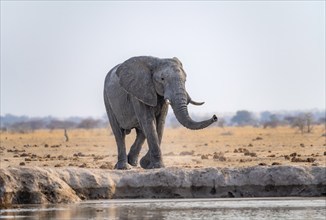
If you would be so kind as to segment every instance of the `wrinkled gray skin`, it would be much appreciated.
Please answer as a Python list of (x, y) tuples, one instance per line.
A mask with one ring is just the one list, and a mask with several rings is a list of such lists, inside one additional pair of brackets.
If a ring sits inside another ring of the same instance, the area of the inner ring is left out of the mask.
[[(186, 128), (193, 129), (202, 129), (217, 121), (215, 114), (211, 119), (199, 122), (195, 122), (190, 118), (188, 113), (187, 104), (199, 105), (204, 104), (192, 101), (185, 88), (186, 74), (183, 69), (181, 62), (177, 58), (169, 59), (161, 59), (153, 57), (141, 56), (143, 57), (134, 57), (114, 67), (106, 76), (104, 88), (104, 100), (111, 127), (117, 143), (118, 151), (118, 161), (114, 168), (119, 169), (128, 169), (127, 163), (133, 166), (137, 166), (139, 153), (146, 138), (150, 150), (140, 161), (141, 167), (148, 169), (164, 167), (160, 148), (169, 101), (178, 120)], [(132, 146), (128, 155), (126, 154), (125, 137), (134, 127), (136, 130), (136, 139)]]

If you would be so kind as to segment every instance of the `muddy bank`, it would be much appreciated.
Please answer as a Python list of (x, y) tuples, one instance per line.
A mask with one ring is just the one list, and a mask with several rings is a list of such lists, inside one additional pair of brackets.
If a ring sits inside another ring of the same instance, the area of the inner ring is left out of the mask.
[(326, 196), (326, 167), (311, 167), (277, 166), (268, 167), (257, 166), (244, 168), (212, 168), (192, 169), (170, 168), (151, 170), (133, 170), (123, 171), (96, 169), (76, 168), (45, 168), (33, 167), (0, 169), (0, 206), (7, 206), (13, 204), (58, 203), (77, 202), (82, 200), (95, 199), (130, 198), (210, 198), (235, 197), (315, 196)]

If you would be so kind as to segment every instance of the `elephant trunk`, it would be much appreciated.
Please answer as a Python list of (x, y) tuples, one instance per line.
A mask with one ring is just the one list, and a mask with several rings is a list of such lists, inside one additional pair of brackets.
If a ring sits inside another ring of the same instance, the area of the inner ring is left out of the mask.
[(198, 122), (192, 120), (190, 116), (189, 115), (187, 105), (189, 100), (189, 96), (185, 91), (177, 94), (175, 96), (172, 100), (170, 100), (172, 108), (177, 119), (183, 126), (189, 129), (195, 130), (202, 129), (207, 127), (218, 120), (215, 114), (211, 119), (210, 119)]

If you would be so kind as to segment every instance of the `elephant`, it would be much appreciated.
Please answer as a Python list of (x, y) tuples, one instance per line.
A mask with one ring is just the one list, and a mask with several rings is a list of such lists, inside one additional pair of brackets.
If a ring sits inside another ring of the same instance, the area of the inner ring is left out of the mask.
[[(189, 129), (202, 129), (210, 125), (218, 120), (215, 114), (211, 119), (198, 122), (192, 120), (189, 115), (187, 106), (189, 103), (202, 106), (203, 102), (197, 102), (192, 100), (185, 88), (186, 74), (183, 68), (182, 64), (178, 58), (160, 58), (149, 56), (138, 56), (129, 59), (111, 69), (106, 76), (104, 86), (104, 103), (114, 137), (117, 144), (118, 160), (114, 169), (129, 169), (129, 165), (134, 166), (138, 166), (138, 157), (143, 144), (146, 139), (149, 149), (145, 156), (140, 159), (140, 166), (145, 169), (162, 168), (164, 166), (160, 147), (164, 128), (165, 121), (168, 111), (168, 106), (171, 105), (177, 120), (185, 127)], [(127, 156), (125, 142), (125, 136), (129, 134), (133, 128), (136, 130), (136, 138)]]

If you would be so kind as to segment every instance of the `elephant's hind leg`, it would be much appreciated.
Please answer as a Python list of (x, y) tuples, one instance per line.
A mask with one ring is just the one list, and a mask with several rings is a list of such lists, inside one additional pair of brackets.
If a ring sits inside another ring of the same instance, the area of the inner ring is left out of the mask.
[(144, 144), (145, 138), (145, 136), (141, 130), (137, 129), (136, 130), (136, 134), (137, 134), (135, 142), (133, 144), (130, 149), (128, 156), (128, 163), (133, 166), (137, 166), (138, 162), (138, 157), (143, 144)]
[(112, 111), (110, 108), (110, 106), (107, 106), (107, 110), (109, 119), (113, 133), (114, 134), (117, 145), (118, 155), (118, 161), (115, 166), (115, 169), (128, 169), (127, 160), (126, 149), (125, 144), (125, 140), (126, 132), (121, 128), (120, 127), (115, 117), (112, 113)]

